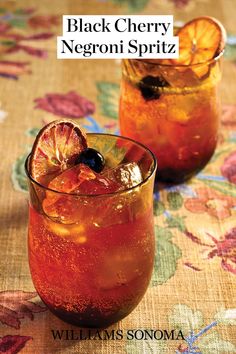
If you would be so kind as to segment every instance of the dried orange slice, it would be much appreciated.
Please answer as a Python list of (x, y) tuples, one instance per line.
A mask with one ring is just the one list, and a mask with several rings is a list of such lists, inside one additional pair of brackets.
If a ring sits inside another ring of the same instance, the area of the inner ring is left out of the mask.
[(32, 149), (29, 168), (31, 176), (38, 182), (46, 186), (47, 186), (49, 182), (63, 171), (73, 166), (80, 152), (87, 148), (86, 134), (80, 129), (80, 127), (71, 120), (67, 119), (61, 119), (50, 123), (42, 128), (42, 129), (37, 136)]
[(179, 38), (179, 59), (173, 59), (176, 63), (181, 64), (187, 65), (198, 64), (203, 63), (217, 56), (224, 49), (226, 37), (226, 33), (224, 28), (219, 21), (212, 17), (201, 17), (194, 19), (187, 23), (181, 28), (179, 30), (177, 34)]

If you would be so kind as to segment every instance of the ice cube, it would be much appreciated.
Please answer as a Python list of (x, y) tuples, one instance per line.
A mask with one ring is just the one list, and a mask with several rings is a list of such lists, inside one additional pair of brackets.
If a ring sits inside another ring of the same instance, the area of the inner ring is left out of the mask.
[(103, 174), (103, 176), (108, 178), (110, 180), (114, 181), (114, 183), (118, 183), (120, 186), (119, 185), (119, 190), (123, 190), (125, 189), (134, 187), (141, 183), (143, 179), (142, 178), (142, 174), (138, 165), (134, 162), (128, 162), (130, 163), (125, 163), (118, 166), (112, 169), (110, 169), (106, 170)]
[(64, 237), (66, 239), (75, 243), (82, 244), (86, 243), (87, 240), (85, 227), (82, 223), (76, 224), (66, 225), (68, 224), (63, 224), (59, 223), (47, 218), (45, 218), (44, 221), (45, 228), (49, 231), (58, 236)]
[(120, 187), (119, 183), (115, 180), (109, 179), (108, 177), (101, 174), (96, 174), (96, 179), (86, 180), (82, 183), (75, 189), (75, 193), (82, 194), (93, 195), (106, 194), (116, 192)]
[(169, 84), (171, 86), (174, 88), (182, 88), (196, 86), (200, 84), (199, 78), (198, 76), (192, 69), (179, 66), (180, 67), (168, 66), (163, 66), (161, 69), (161, 74), (162, 76)]
[[(120, 189), (120, 185), (116, 180), (111, 180), (107, 177), (93, 171), (87, 166), (83, 164), (79, 164), (63, 172), (51, 181), (48, 187), (52, 190), (47, 190), (45, 198), (42, 203), (44, 212), (47, 216), (64, 224), (70, 224), (81, 221), (88, 213), (88, 206), (87, 208), (88, 201), (86, 197), (81, 197), (80, 195), (92, 195), (112, 193)], [(94, 211), (94, 209), (90, 204), (89, 208)], [(95, 200), (93, 204), (97, 204)], [(77, 198), (76, 194), (78, 194)]]
[(142, 276), (143, 272), (140, 262), (140, 257), (137, 252), (135, 252), (120, 246), (114, 250), (110, 250), (109, 253), (105, 254), (101, 256), (100, 264), (98, 267), (99, 271), (96, 273), (98, 274), (95, 280), (95, 284), (99, 289), (109, 290), (127, 284), (136, 278)]
[(80, 216), (80, 209), (78, 205), (79, 201), (73, 196), (68, 193), (74, 193), (76, 189), (82, 183), (86, 180), (91, 179), (95, 179), (96, 177), (95, 173), (88, 167), (83, 164), (80, 164), (66, 170), (56, 177), (50, 182), (48, 186), (51, 190), (47, 190), (46, 197), (43, 201), (42, 205), (44, 211), (46, 215), (62, 223), (68, 224), (76, 222)]
[(81, 219), (82, 209), (78, 200), (76, 200), (74, 196), (68, 195), (63, 195), (58, 194), (56, 195), (48, 191), (45, 199), (44, 199), (42, 204), (44, 213), (51, 219), (57, 222), (64, 224), (72, 224), (77, 222)]

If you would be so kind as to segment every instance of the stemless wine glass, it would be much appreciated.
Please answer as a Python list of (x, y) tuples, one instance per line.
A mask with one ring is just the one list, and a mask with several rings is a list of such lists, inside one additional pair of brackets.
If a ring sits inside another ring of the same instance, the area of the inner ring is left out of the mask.
[[(153, 190), (156, 167), (155, 158), (151, 152), (142, 145), (129, 139), (113, 135), (103, 134), (88, 134), (88, 145), (102, 153), (106, 162), (106, 168), (114, 167), (123, 162), (136, 162), (139, 166), (144, 180), (135, 187), (126, 187), (125, 190), (109, 194), (97, 195), (83, 195), (69, 194), (53, 191), (37, 183), (30, 174), (28, 168), (29, 156), (26, 162), (26, 171), (29, 182), (30, 201), (29, 206), (29, 233), (28, 237), (29, 263), (33, 282), (38, 293), (43, 301), (54, 314), (65, 321), (79, 326), (100, 328), (105, 327), (125, 317), (135, 308), (142, 298), (148, 286), (152, 272), (154, 260)], [(47, 197), (47, 206), (51, 199), (50, 216), (45, 213), (44, 204)]]
[(126, 59), (122, 61), (122, 74), (120, 108), (120, 120), (121, 134), (141, 142), (150, 148), (157, 157), (158, 165), (158, 179), (167, 182), (181, 182), (189, 178), (202, 169), (210, 159), (214, 152), (217, 142), (221, 108), (218, 87), (221, 77), (221, 59), (223, 51), (216, 57), (200, 64), (188, 65), (172, 65), (170, 60), (168, 65), (157, 61)]

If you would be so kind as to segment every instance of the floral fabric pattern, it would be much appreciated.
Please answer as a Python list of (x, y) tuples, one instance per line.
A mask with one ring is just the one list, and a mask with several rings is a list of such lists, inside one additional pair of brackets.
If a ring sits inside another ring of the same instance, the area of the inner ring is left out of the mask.
[[(4, 0), (0, 6), (0, 114), (1, 181), (0, 186), (1, 195), (0, 202), (1, 228), (0, 273), (0, 353), (12, 354), (20, 352), (25, 353), (147, 354), (189, 353), (214, 354), (236, 353), (236, 305), (235, 290), (236, 268), (236, 152), (236, 97), (234, 87), (236, 80), (236, 34), (226, 12), (233, 12), (235, 7), (234, 0), (223, 1), (203, 0), (94, 0), (90, 2), (61, 0), (56, 2), (25, 0)], [(104, 133), (119, 134), (120, 60), (56, 60), (56, 37), (62, 33), (62, 15), (70, 13), (158, 15), (166, 13), (174, 14), (174, 20), (182, 23), (206, 12), (210, 16), (220, 18), (223, 9), (227, 36), (224, 65), (226, 69), (223, 76), (221, 129), (218, 145), (214, 155), (205, 168), (191, 180), (179, 185), (155, 184), (154, 195), (154, 215), (156, 248), (153, 274), (146, 294), (136, 309), (118, 324), (111, 326), (109, 330), (123, 330), (122, 340), (61, 340), (53, 338), (51, 329), (68, 330), (67, 335), (77, 332), (78, 328), (63, 322), (52, 314), (39, 299), (34, 289), (29, 270), (27, 254), (27, 179), (25, 173), (25, 162), (37, 133), (47, 123), (63, 117), (74, 119), (87, 133)], [(184, 338), (163, 340), (139, 339), (127, 340), (126, 333), (131, 329), (141, 335), (142, 331), (176, 331), (183, 331)]]
[(18, 52), (23, 52), (28, 55), (44, 59), (47, 58), (47, 50), (35, 47), (28, 43), (39, 42), (48, 40), (54, 36), (53, 32), (42, 32), (30, 34), (22, 34), (22, 31), (29, 29), (34, 31), (36, 29), (46, 29), (47, 31), (51, 30), (51, 28), (59, 25), (59, 17), (52, 15), (48, 15), (44, 16), (40, 15), (34, 15), (34, 9), (17, 9), (13, 11), (8, 11), (4, 7), (0, 11), (0, 76), (13, 79), (18, 79), (21, 74), (31, 73), (30, 69), (27, 66), (31, 63), (27, 62), (10, 60), (11, 55)]
[(193, 213), (199, 214), (203, 213), (207, 213), (212, 216), (219, 219), (225, 219), (231, 215), (231, 208), (236, 207), (236, 199), (230, 196), (224, 195), (220, 193), (215, 190), (208, 188), (199, 188), (194, 189), (198, 197), (186, 199), (184, 203), (186, 209)]
[(230, 182), (234, 184), (236, 184), (236, 151), (233, 151), (230, 155), (225, 158), (224, 163), (221, 167), (221, 172), (224, 177)]
[(48, 94), (43, 98), (39, 98), (35, 99), (36, 104), (35, 108), (42, 109), (60, 117), (77, 118), (81, 118), (94, 113), (95, 109), (95, 105), (92, 102), (72, 91), (65, 94)]

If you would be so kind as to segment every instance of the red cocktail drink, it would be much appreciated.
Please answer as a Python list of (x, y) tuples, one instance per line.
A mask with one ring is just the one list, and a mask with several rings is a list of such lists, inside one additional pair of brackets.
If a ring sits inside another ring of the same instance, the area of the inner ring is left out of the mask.
[(120, 108), (120, 125), (122, 134), (145, 144), (156, 155), (158, 163), (158, 179), (167, 182), (182, 182), (201, 170), (207, 163), (214, 153), (217, 142), (221, 109), (219, 92), (218, 88), (221, 77), (221, 68), (220, 64), (224, 46), (224, 31), (222, 27), (215, 19), (203, 17), (191, 21), (178, 31), (180, 42), (180, 56), (178, 60), (147, 60), (125, 59), (122, 63), (122, 74)]
[[(59, 181), (65, 184), (72, 181), (75, 176), (87, 176), (87, 168), (82, 164), (67, 171), (47, 187), (34, 180), (28, 171), (30, 191), (29, 234), (29, 261), (33, 282), (38, 293), (50, 310), (63, 320), (80, 326), (91, 327), (105, 327), (125, 317), (135, 308), (142, 298), (148, 286), (152, 272), (154, 259), (154, 240), (152, 198), (153, 186), (156, 164), (151, 152), (139, 144), (121, 137), (106, 135), (93, 134), (88, 136), (88, 142), (89, 146), (98, 150), (105, 158), (105, 169), (94, 178), (89, 178), (79, 186), (80, 192), (67, 193), (51, 189), (51, 185), (58, 185)], [(143, 179), (139, 183), (140, 171)], [(122, 188), (116, 186), (122, 181)], [(131, 185), (136, 177), (136, 185)]]

